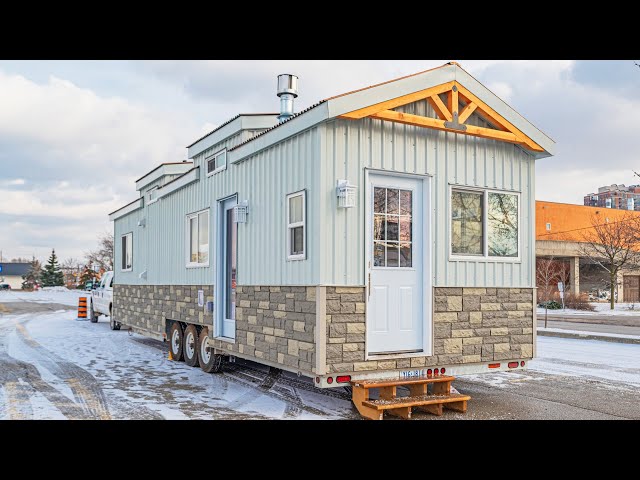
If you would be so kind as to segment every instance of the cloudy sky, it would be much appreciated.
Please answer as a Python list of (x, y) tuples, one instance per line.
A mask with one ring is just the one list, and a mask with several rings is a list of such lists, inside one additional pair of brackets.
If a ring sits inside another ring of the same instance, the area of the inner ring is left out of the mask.
[[(274, 82), (278, 73), (294, 73), (300, 77), (296, 112), (323, 98), (444, 64), (446, 60), (426, 61), (0, 61), (0, 247), (4, 261), (18, 256), (46, 258), (54, 246), (61, 258), (82, 258), (85, 252), (95, 246), (98, 235), (112, 228), (106, 214), (136, 198), (134, 180), (163, 162), (186, 159), (186, 145), (237, 113), (279, 111)], [(537, 199), (581, 204), (583, 195), (610, 183), (640, 183), (631, 170), (640, 170), (637, 152), (640, 129), (640, 69), (631, 61), (468, 61), (457, 59), (464, 68), (557, 142), (557, 156), (537, 161)]]

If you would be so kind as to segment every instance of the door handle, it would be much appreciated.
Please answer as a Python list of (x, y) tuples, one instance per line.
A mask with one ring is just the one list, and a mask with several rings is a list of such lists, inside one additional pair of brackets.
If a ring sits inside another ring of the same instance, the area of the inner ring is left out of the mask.
[(368, 275), (368, 300), (370, 299), (371, 289), (371, 272), (369, 272)]

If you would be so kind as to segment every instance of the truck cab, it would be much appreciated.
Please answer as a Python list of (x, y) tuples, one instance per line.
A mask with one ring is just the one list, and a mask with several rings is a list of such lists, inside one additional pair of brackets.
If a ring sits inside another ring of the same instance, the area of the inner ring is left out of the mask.
[(110, 317), (110, 325), (112, 330), (119, 330), (121, 325), (113, 320), (112, 313), (113, 285), (114, 272), (109, 270), (102, 278), (98, 287), (91, 291), (90, 319), (92, 323), (97, 323), (100, 315), (104, 315)]

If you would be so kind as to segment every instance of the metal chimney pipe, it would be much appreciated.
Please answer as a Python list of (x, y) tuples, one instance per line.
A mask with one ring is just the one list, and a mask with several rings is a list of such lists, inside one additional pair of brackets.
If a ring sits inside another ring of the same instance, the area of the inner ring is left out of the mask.
[(277, 119), (281, 122), (289, 118), (294, 115), (294, 100), (298, 95), (298, 77), (290, 74), (282, 74), (277, 76), (277, 96), (280, 97), (280, 114)]

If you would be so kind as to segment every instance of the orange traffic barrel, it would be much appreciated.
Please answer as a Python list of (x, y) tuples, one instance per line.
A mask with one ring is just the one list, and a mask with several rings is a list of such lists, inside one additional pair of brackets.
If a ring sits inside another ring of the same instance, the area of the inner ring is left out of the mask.
[(87, 297), (79, 297), (77, 320), (84, 321), (84, 320), (88, 320), (87, 315)]

